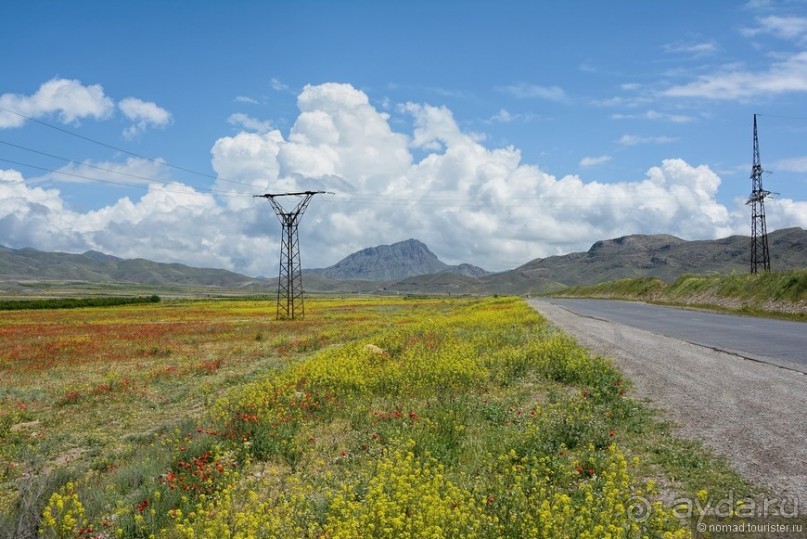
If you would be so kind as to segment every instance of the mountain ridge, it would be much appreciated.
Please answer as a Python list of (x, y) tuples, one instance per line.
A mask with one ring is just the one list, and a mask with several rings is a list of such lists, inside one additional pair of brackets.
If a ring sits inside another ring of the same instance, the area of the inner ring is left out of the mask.
[[(749, 271), (751, 237), (736, 235), (710, 240), (686, 240), (668, 235), (640, 235), (636, 234), (595, 242), (588, 251), (552, 257), (535, 259), (517, 268), (521, 271), (543, 271), (546, 275), (557, 276), (563, 271), (563, 284), (570, 286), (587, 284), (632, 277), (655, 277), (665, 280), (672, 280), (686, 273), (728, 273)], [(775, 271), (807, 267), (807, 231), (797, 227), (775, 230), (768, 234), (772, 267)]]
[[(670, 281), (684, 274), (743, 273), (748, 272), (751, 237), (737, 235), (711, 240), (685, 240), (667, 234), (649, 235), (634, 234), (596, 242), (586, 251), (533, 259), (511, 270), (491, 273), (470, 264), (450, 265), (444, 263), (419, 240), (412, 239), (394, 244), (367, 248), (355, 252), (328, 268), (304, 269), (304, 287), (307, 292), (342, 293), (526, 294), (547, 293), (570, 286), (590, 284), (626, 278), (654, 277)], [(255, 292), (275, 292), (276, 279), (254, 278), (221, 269), (198, 268), (176, 263), (160, 263), (142, 259), (124, 259), (95, 251), (78, 254), (39, 251), (31, 248), (13, 249), (0, 245), (0, 281), (71, 281), (93, 283), (133, 283), (145, 285), (195, 286)], [(807, 268), (807, 231), (798, 227), (775, 230), (768, 234), (773, 271)]]
[(239, 288), (254, 283), (256, 279), (223, 269), (197, 268), (177, 263), (160, 263), (141, 258), (125, 259), (91, 250), (81, 254), (40, 251), (29, 247), (17, 250), (0, 246), (0, 277), (7, 280), (18, 279), (57, 280), (99, 282), (127, 282), (154, 285), (180, 284)]

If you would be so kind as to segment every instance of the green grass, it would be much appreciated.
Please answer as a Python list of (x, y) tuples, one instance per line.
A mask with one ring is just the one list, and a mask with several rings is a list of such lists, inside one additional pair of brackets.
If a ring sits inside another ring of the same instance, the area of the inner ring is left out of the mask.
[(662, 304), (706, 308), (712, 310), (757, 316), (763, 316), (802, 321), (807, 321), (807, 269), (784, 272), (767, 272), (754, 275), (684, 275), (670, 283), (655, 278), (626, 279), (601, 283), (595, 285), (570, 287), (552, 295), (566, 297), (588, 297), (635, 300)]

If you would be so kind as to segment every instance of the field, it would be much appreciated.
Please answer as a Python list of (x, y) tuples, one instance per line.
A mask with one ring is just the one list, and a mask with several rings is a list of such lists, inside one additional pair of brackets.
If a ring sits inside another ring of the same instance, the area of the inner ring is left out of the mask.
[(550, 326), (521, 300), (512, 298), (452, 299), (353, 298), (309, 300), (304, 321), (274, 321), (272, 303), (255, 300), (179, 301), (100, 308), (3, 312), (0, 328), (0, 537), (313, 537), (331, 538), (376, 537), (689, 537), (689, 522), (681, 517), (680, 504), (731, 492), (736, 500), (754, 493), (725, 465), (692, 442), (677, 441), (646, 405), (631, 398), (630, 385), (607, 359), (592, 356)]

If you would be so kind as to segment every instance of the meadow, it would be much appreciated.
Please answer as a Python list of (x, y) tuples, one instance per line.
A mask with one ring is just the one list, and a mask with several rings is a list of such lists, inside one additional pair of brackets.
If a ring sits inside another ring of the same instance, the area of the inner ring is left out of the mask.
[(3, 312), (0, 325), (0, 537), (90, 538), (297, 537), (325, 538), (506, 537), (689, 537), (688, 522), (675, 512), (674, 499), (704, 499), (731, 491), (737, 499), (754, 492), (722, 462), (694, 442), (675, 439), (649, 406), (631, 397), (630, 384), (608, 359), (591, 355), (516, 298), (410, 299), (386, 297), (308, 300), (305, 320), (275, 321), (273, 302), (255, 300), (175, 301), (114, 307)]

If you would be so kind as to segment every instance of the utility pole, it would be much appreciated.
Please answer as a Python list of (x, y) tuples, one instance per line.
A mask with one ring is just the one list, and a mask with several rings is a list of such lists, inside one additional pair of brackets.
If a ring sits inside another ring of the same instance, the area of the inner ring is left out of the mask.
[(755, 274), (760, 270), (770, 272), (770, 258), (768, 244), (764, 203), (765, 198), (771, 193), (762, 188), (762, 176), (763, 170), (760, 160), (757, 124), (757, 114), (753, 115), (753, 161), (751, 177), (752, 183), (752, 192), (746, 203), (752, 207), (751, 227), (752, 231), (751, 258), (751, 273)]
[[(277, 294), (277, 319), (293, 319), (304, 316), (304, 308), (302, 274), (298, 229), (299, 222), (311, 199), (315, 194), (326, 193), (322, 191), (305, 191), (289, 193), (254, 195), (254, 197), (266, 198), (271, 204), (282, 226), (279, 272)], [(279, 203), (276, 198), (285, 196), (292, 196), (303, 197), (293, 209), (287, 211)]]

